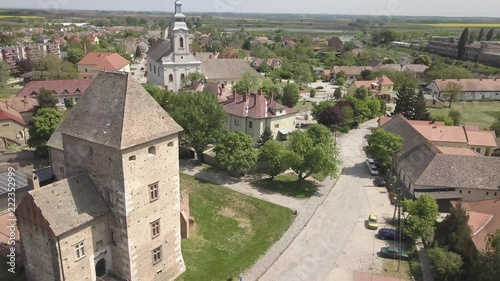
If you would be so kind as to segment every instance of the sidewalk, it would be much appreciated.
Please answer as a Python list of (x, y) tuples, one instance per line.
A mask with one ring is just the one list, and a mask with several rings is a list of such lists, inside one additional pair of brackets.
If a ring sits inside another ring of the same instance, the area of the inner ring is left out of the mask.
[(421, 241), (417, 241), (416, 243), (416, 247), (419, 257), (422, 273), (423, 281), (434, 281), (433, 273), (431, 271), (430, 265), (427, 258), (426, 253), (426, 251)]
[[(308, 223), (318, 208), (324, 201), (335, 185), (337, 178), (328, 178), (324, 180), (316, 193), (310, 199), (299, 199), (282, 195), (280, 194), (263, 192), (252, 186), (248, 180), (240, 180), (231, 177), (223, 171), (205, 170), (198, 166), (196, 166), (196, 162), (192, 160), (180, 160), (180, 172), (224, 186), (238, 192), (295, 210), (298, 214), (291, 226), (275, 244), (246, 272), (243, 275), (245, 281), (254, 280), (258, 280), (278, 259), (282, 253), (286, 250), (296, 237)], [(337, 147), (339, 150), (338, 160), (342, 162), (343, 156), (340, 147), (342, 137), (337, 138)], [(339, 175), (342, 169), (342, 163), (339, 166)]]

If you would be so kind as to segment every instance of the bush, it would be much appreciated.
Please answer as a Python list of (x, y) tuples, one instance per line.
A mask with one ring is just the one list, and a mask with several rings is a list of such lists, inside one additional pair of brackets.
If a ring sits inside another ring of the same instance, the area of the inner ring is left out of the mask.
[(350, 127), (347, 125), (343, 125), (345, 126), (341, 126), (338, 130), (339, 131), (342, 133), (348, 133), (350, 131)]
[(420, 262), (417, 256), (417, 259), (413, 260), (411, 260), (409, 264), (410, 266), (410, 271), (413, 276), (422, 276), (422, 270)]

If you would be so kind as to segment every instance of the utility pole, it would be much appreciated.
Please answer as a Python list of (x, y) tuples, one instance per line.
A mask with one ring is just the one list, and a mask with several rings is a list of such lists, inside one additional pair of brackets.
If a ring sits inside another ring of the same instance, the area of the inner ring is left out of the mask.
[(398, 240), (398, 250), (399, 254), (398, 261), (398, 266), (397, 270), (399, 273), (401, 263), (402, 255), (402, 227), (401, 222), (402, 206), (402, 188), (398, 188), (397, 191), (398, 191), (397, 196), (398, 220), (397, 228)]

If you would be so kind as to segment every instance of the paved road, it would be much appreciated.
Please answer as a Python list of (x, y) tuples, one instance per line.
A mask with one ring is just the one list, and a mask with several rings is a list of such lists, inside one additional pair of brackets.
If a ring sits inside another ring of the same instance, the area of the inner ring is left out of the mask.
[(286, 280), (291, 281), (313, 280), (324, 281), (346, 281), (353, 280), (353, 271), (376, 272), (380, 270), (382, 260), (377, 257), (377, 253), (386, 243), (375, 238), (375, 231), (365, 229), (365, 221), (370, 213), (377, 214), (382, 225), (385, 218), (392, 218), (393, 209), (384, 188), (374, 187), (364, 161), (366, 157), (363, 148), (366, 144), (365, 137), (377, 123), (371, 120), (343, 137), (341, 147), (345, 168), (336, 185), (316, 211), (309, 222), (273, 265), (265, 272), (259, 280), (266, 281)]

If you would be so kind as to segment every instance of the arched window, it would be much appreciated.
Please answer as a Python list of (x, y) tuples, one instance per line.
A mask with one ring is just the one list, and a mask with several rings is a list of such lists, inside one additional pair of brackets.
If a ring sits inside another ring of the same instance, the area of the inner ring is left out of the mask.
[(136, 160), (136, 156), (134, 155), (133, 155), (129, 157), (129, 161), (135, 161)]
[(184, 81), (185, 77), (184, 73), (183, 75), (182, 73), (180, 79), (181, 77), (181, 81)]
[(184, 48), (184, 41), (182, 37), (181, 37), (179, 41), (180, 43), (180, 48)]
[(173, 82), (173, 76), (171, 73), (169, 76), (169, 82)]
[(150, 147), (148, 148), (148, 152), (150, 156), (155, 155), (156, 155), (156, 150), (155, 146)]

